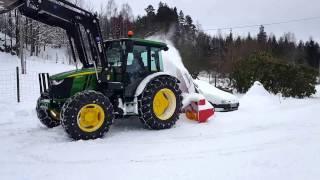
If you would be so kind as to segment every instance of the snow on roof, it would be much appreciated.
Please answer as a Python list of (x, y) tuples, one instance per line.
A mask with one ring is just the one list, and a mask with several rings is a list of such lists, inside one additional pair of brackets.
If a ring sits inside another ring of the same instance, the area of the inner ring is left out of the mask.
[[(228, 101), (232, 101), (229, 103), (236, 103), (237, 99), (237, 97), (230, 93), (223, 91), (219, 89), (207, 82), (200, 80), (194, 80), (194, 82), (198, 87), (199, 90), (204, 94), (208, 96), (213, 96), (212, 98), (208, 97), (206, 98), (212, 99), (216, 99), (216, 101), (223, 100)], [(219, 104), (218, 102), (217, 104)]]

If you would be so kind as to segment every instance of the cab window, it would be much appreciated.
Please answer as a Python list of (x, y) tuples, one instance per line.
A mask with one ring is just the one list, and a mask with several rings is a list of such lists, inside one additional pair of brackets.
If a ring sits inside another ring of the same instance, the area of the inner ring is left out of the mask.
[(161, 54), (161, 49), (159, 48), (151, 48), (151, 71), (157, 71), (155, 72), (162, 71), (163, 71), (163, 64)]
[(134, 45), (132, 53), (128, 53), (127, 60), (127, 69), (129, 69), (138, 68), (143, 69), (149, 72), (158, 72), (163, 71), (163, 63), (161, 53), (161, 49), (152, 47), (152, 48), (144, 46), (136, 45)]
[(142, 67), (147, 68), (148, 66), (148, 52), (147, 48), (143, 46), (139, 46), (135, 45), (133, 49), (133, 52), (129, 53), (128, 52), (127, 66), (131, 66), (136, 64)]
[(106, 44), (107, 48), (106, 50), (106, 54), (108, 61), (109, 64), (113, 67), (120, 67), (122, 66), (121, 55), (121, 47), (120, 42), (116, 41), (117, 42), (109, 42)]

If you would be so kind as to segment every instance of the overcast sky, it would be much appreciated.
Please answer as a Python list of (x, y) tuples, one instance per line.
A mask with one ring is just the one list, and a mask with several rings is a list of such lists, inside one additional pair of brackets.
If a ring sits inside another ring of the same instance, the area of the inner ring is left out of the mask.
[[(190, 14), (194, 20), (202, 25), (202, 29), (206, 30), (207, 29), (227, 27), (232, 27), (240, 25), (247, 25), (280, 22), (291, 20), (320, 16), (320, 0), (162, 0), (170, 6), (176, 6), (179, 10), (183, 10), (186, 14)], [(319, 19), (302, 22), (278, 25), (268, 26), (265, 27), (268, 34), (273, 33), (279, 36), (287, 32), (291, 32), (295, 33), (297, 41), (301, 39), (306, 40), (312, 37), (318, 41), (320, 41), (320, 17)], [(156, 9), (158, 6), (159, 0), (115, 0), (119, 7), (123, 3), (129, 3), (133, 10), (134, 15), (143, 14), (146, 12), (144, 10), (147, 5), (152, 4)], [(246, 35), (249, 31), (253, 34), (257, 34), (258, 28), (248, 28), (246, 29), (233, 29), (234, 34), (242, 35)], [(107, 0), (85, 0), (90, 2), (92, 6), (99, 8), (101, 4), (106, 4)], [(216, 34), (218, 31), (207, 31), (211, 34)], [(222, 32), (225, 33), (229, 33), (229, 29)]]

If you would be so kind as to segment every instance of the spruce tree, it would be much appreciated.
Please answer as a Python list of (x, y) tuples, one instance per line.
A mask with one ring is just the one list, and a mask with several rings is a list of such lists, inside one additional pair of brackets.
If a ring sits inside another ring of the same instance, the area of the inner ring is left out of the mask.
[(257, 38), (259, 43), (265, 43), (267, 40), (267, 35), (264, 29), (264, 27), (262, 24), (259, 29), (259, 34), (258, 32)]

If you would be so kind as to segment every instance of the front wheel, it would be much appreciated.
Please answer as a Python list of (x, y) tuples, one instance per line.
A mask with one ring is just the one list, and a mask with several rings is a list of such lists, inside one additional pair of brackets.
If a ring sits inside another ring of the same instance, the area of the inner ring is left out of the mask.
[[(48, 128), (52, 128), (56, 127), (60, 125), (60, 119), (50, 114), (49, 110), (46, 108), (41, 107), (41, 101), (44, 100), (40, 97), (37, 102), (36, 110), (38, 118), (39, 118), (40, 122)], [(53, 111), (50, 113), (53, 113), (57, 116), (58, 113)]]
[(170, 128), (175, 125), (176, 121), (179, 119), (180, 111), (181, 113), (182, 101), (181, 91), (179, 88), (178, 81), (176, 78), (169, 76), (159, 76), (150, 81), (147, 85), (143, 92), (139, 97), (139, 115), (140, 119), (145, 126), (150, 129), (160, 130), (161, 129), (166, 129)]
[(113, 107), (108, 98), (101, 93), (94, 91), (84, 91), (77, 94), (67, 100), (64, 105), (62, 109), (61, 114), (62, 125), (70, 137), (76, 140), (83, 140), (94, 139), (103, 137), (110, 127), (114, 120)]

